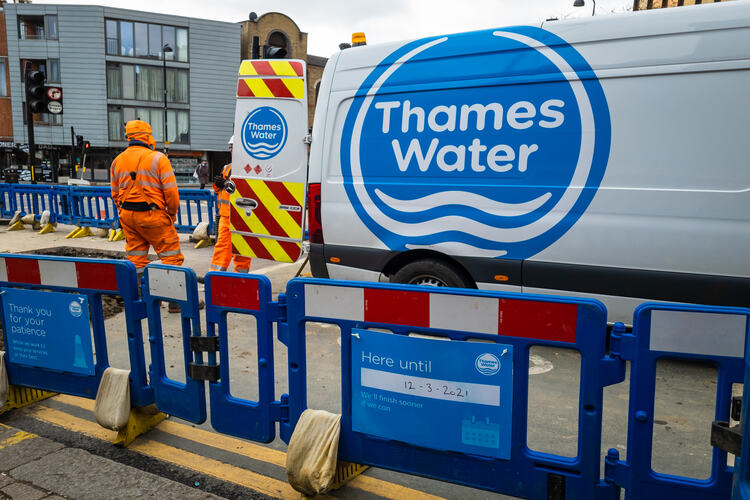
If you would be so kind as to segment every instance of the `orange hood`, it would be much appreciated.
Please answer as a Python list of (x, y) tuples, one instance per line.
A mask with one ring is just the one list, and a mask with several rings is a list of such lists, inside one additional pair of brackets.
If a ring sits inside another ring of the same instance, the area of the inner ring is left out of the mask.
[(126, 138), (130, 141), (139, 141), (145, 143), (153, 149), (156, 143), (153, 137), (151, 127), (147, 122), (139, 120), (132, 120), (127, 122), (126, 127)]

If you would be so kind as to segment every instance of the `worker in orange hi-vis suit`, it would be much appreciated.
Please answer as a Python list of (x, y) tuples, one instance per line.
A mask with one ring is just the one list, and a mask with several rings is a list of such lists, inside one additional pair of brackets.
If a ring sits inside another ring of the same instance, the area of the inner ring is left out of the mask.
[[(115, 158), (111, 166), (111, 192), (119, 213), (119, 219), (126, 238), (126, 258), (134, 264), (138, 273), (142, 273), (148, 262), (148, 254), (150, 245), (164, 264), (181, 265), (184, 260), (174, 223), (179, 205), (179, 195), (175, 175), (167, 156), (154, 150), (155, 144), (150, 125), (142, 120), (133, 120), (126, 123), (126, 136), (129, 141), (129, 147)], [(176, 304), (170, 304), (170, 312), (180, 311)]]
[[(230, 179), (231, 175), (232, 163), (224, 166), (222, 173), (214, 179), (214, 189), (217, 194), (220, 216), (219, 220), (218, 235), (210, 267), (211, 271), (226, 271), (234, 258), (235, 268), (235, 272), (248, 273), (251, 263), (251, 258), (238, 255), (233, 256), (232, 251), (230, 227), (230, 196), (224, 189), (225, 183)], [(229, 141), (230, 152), (232, 151), (234, 136)]]

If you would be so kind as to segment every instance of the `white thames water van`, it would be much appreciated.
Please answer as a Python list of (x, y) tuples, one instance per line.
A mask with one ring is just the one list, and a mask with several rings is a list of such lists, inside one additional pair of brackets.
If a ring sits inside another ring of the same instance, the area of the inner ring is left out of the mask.
[[(310, 260), (314, 276), (341, 279), (441, 285), (597, 297), (607, 305), (611, 321), (631, 322), (633, 307), (647, 300), (750, 306), (750, 134), (750, 2), (732, 2), (502, 28), (347, 49), (330, 57), (320, 84), (310, 152), (308, 181)], [(235, 164), (263, 171), (265, 163), (235, 147)], [(248, 110), (238, 105), (236, 128), (245, 124)], [(304, 184), (303, 160), (292, 169)], [(287, 139), (302, 146), (303, 130)]]

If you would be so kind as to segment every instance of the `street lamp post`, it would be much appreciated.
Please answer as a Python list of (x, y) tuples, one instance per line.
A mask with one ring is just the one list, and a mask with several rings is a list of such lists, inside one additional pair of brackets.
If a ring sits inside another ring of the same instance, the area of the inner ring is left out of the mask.
[[(575, 0), (574, 5), (574, 7), (581, 7), (585, 5), (585, 1), (583, 0)], [(592, 0), (593, 5), (592, 12), (592, 16), (594, 16), (595, 15), (596, 1)]]
[(172, 53), (173, 51), (169, 44), (164, 44), (162, 51), (163, 55), (163, 95), (164, 99), (163, 120), (163, 138), (164, 150), (165, 154), (168, 153), (168, 147), (169, 143), (168, 139), (167, 110), (167, 88), (166, 65), (166, 53)]

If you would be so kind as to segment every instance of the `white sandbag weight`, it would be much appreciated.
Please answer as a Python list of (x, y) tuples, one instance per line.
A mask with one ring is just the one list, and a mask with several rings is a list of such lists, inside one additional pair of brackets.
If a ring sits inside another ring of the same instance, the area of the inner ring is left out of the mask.
[(287, 453), (286, 467), (289, 484), (296, 490), (308, 496), (315, 496), (326, 492), (332, 487), (337, 469), (337, 459), (341, 420), (341, 414), (334, 414), (321, 410), (312, 410), (308, 409), (302, 413), (290, 440)]
[(117, 431), (126, 427), (129, 418), (131, 406), (130, 402), (129, 383), (129, 370), (120, 369), (109, 367), (104, 372), (98, 388), (94, 409), (96, 420), (102, 427)]

